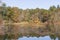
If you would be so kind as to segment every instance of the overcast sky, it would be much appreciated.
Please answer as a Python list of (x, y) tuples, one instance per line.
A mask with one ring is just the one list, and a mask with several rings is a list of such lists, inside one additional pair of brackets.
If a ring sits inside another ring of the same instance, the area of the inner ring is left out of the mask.
[(23, 8), (21, 9), (32, 8), (42, 8), (47, 9), (51, 6), (53, 5), (57, 6), (59, 4), (60, 6), (60, 0), (1, 0), (6, 3), (7, 6), (16, 7)]

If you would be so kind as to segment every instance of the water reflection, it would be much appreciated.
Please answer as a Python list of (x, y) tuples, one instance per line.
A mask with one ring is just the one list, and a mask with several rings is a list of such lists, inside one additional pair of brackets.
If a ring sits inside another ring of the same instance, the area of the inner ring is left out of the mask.
[(59, 40), (56, 36), (56, 39), (52, 39), (54, 38), (50, 39), (52, 38), (50, 36), (38, 37), (29, 37), (29, 38), (24, 36), (24, 37), (17, 39), (19, 40)]

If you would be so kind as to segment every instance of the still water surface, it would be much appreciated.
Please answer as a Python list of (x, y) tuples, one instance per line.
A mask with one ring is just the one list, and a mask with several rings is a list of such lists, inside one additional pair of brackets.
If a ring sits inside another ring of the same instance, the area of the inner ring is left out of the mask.
[[(17, 39), (20, 40), (53, 40), (48, 36), (40, 37), (36, 38), (38, 37), (25, 37), (24, 35), (24, 37)], [(58, 38), (55, 39), (58, 40)]]

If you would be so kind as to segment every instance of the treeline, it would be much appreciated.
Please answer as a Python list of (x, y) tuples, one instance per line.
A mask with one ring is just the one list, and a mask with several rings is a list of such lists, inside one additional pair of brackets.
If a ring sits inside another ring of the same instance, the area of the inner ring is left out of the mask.
[(50, 18), (51, 20), (52, 14), (54, 17), (54, 14), (58, 12), (59, 10), (60, 12), (60, 6), (58, 4), (57, 7), (53, 6), (51, 6), (48, 10), (44, 9), (38, 9), (40, 8), (32, 9), (25, 9), (25, 10), (17, 8), (18, 7), (6, 7), (6, 5), (4, 3), (3, 6), (0, 6), (0, 14), (4, 20), (10, 20), (12, 22), (16, 22), (29, 21), (27, 22), (33, 21), (33, 22), (38, 20), (42, 22), (45, 22), (49, 20)]

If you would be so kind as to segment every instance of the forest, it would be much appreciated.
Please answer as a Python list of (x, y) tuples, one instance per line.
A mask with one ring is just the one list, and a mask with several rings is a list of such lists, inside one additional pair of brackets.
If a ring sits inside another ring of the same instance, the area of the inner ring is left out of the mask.
[(60, 6), (59, 5), (55, 6), (54, 5), (52, 6), (48, 9), (39, 9), (41, 8), (32, 9), (26, 8), (28, 9), (21, 9), (17, 7), (7, 7), (5, 3), (3, 3), (1, 7), (0, 5), (0, 38), (4, 38), (2, 39), (9, 38), (16, 38), (16, 39), (22, 36), (38, 36), (36, 37), (48, 35), (55, 37), (54, 38), (57, 36), (60, 37), (60, 30), (59, 32), (60, 28)]

